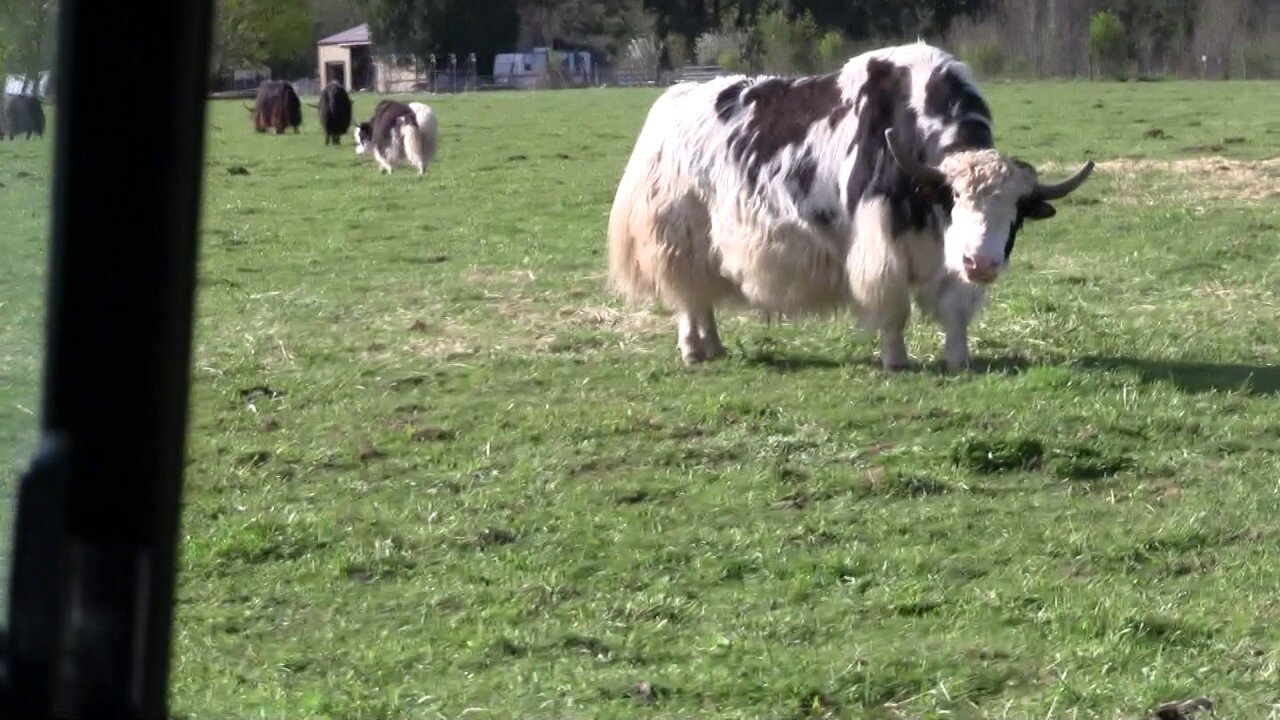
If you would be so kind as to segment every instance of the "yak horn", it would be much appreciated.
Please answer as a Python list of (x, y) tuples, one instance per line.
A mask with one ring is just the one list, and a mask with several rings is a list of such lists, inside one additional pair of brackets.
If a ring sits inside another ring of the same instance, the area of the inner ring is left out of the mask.
[(889, 151), (901, 169), (916, 181), (920, 185), (941, 185), (946, 183), (946, 175), (939, 170), (916, 159), (914, 155), (906, 151), (898, 143), (894, 129), (890, 128), (885, 130), (885, 138)]
[(1074, 191), (1084, 183), (1094, 169), (1094, 161), (1088, 161), (1072, 176), (1056, 184), (1044, 185), (1037, 183), (1035, 190), (1035, 196), (1045, 200), (1054, 200), (1062, 198)]

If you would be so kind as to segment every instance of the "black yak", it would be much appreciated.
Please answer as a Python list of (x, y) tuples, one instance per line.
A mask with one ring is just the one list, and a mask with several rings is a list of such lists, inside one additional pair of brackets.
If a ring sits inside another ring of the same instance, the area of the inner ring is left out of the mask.
[(352, 102), (349, 95), (338, 82), (330, 82), (321, 93), (317, 107), (321, 126), (325, 135), (325, 144), (340, 145), (340, 137), (350, 129), (352, 118)]
[(292, 127), (296, 134), (302, 122), (301, 103), (298, 96), (291, 85), (282, 81), (266, 81), (259, 86), (253, 109), (248, 107), (255, 130), (259, 132), (271, 131), (276, 134), (283, 133), (287, 127)]
[(3, 112), (0, 116), (0, 136), (6, 137), (11, 140), (20, 135), (24, 135), (27, 140), (34, 134), (42, 138), (45, 128), (46, 120), (41, 101), (36, 95), (6, 95), (4, 101)]

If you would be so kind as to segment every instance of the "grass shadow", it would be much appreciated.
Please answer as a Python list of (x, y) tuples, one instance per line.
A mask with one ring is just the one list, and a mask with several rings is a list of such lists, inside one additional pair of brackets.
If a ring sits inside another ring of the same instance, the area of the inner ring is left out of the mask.
[(1244, 391), (1254, 395), (1269, 396), (1280, 394), (1280, 367), (1271, 365), (1224, 364), (1136, 358), (1087, 356), (1074, 363), (1079, 367), (1092, 370), (1127, 370), (1137, 372), (1144, 383), (1169, 382), (1188, 393), (1201, 393), (1217, 391)]
[(772, 371), (784, 373), (816, 369), (833, 369), (842, 367), (850, 363), (834, 358), (808, 354), (784, 354), (771, 351), (755, 351), (744, 354), (743, 359), (747, 363), (764, 367)]

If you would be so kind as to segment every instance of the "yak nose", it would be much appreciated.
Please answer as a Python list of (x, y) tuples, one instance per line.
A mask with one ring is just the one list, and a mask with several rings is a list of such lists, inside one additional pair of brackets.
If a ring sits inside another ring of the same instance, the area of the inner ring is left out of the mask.
[(966, 277), (972, 282), (985, 284), (994, 281), (1002, 264), (1000, 260), (980, 255), (966, 255), (963, 260)]

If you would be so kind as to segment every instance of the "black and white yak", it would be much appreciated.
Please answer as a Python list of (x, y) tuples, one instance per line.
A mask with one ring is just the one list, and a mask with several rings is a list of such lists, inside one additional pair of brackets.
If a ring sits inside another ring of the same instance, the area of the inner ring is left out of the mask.
[(317, 108), (321, 127), (325, 135), (325, 144), (340, 145), (340, 138), (350, 130), (353, 115), (351, 97), (338, 82), (329, 82), (323, 90), (315, 107)]
[(254, 107), (248, 108), (254, 128), (258, 132), (270, 131), (275, 134), (280, 134), (291, 126), (296, 134), (302, 122), (301, 102), (293, 87), (289, 83), (281, 81), (265, 81), (258, 86)]
[(437, 121), (433, 110), (423, 103), (413, 102), (406, 104), (391, 100), (383, 100), (378, 103), (370, 120), (357, 124), (353, 133), (356, 146), (356, 155), (363, 155), (371, 151), (383, 173), (391, 174), (397, 163), (404, 162), (414, 166), (421, 176), (434, 158), (437, 145)]
[(940, 49), (919, 43), (870, 51), (851, 59), (838, 73), (795, 79), (735, 76), (671, 87), (652, 106), (617, 189), (608, 226), (610, 277), (615, 288), (632, 299), (660, 299), (676, 313), (679, 351), (688, 364), (724, 355), (713, 311), (724, 303), (740, 303), (771, 313), (799, 315), (853, 308), (863, 327), (878, 331), (881, 362), (888, 370), (904, 369), (910, 362), (904, 339), (912, 299), (943, 328), (946, 367), (957, 371), (970, 365), (968, 329), (989, 285), (1006, 269), (1023, 221), (1048, 219), (1056, 213), (1050, 202), (1069, 195), (1091, 175), (1092, 161), (1063, 182), (1042, 184), (1033, 167), (993, 149), (992, 115), (965, 65)]
[(34, 95), (17, 94), (4, 96), (3, 111), (0, 115), (0, 138), (5, 137), (11, 140), (22, 134), (29, 140), (33, 134), (39, 137), (43, 136), (46, 124), (46, 118), (40, 98)]

